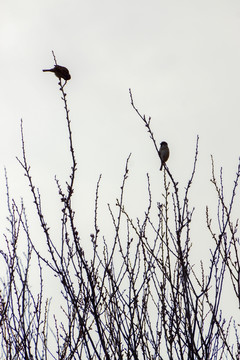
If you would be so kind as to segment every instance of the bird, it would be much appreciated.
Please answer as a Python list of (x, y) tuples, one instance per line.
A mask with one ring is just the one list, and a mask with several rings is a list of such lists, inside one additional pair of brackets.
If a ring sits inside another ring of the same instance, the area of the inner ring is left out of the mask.
[(68, 69), (65, 67), (59, 65), (55, 65), (54, 68), (50, 69), (43, 69), (43, 72), (51, 72), (55, 73), (55, 74), (59, 79), (60, 80), (61, 78), (65, 80), (66, 81), (70, 80), (71, 78), (71, 76)]
[(168, 160), (169, 156), (169, 150), (167, 142), (163, 141), (160, 143), (159, 156), (161, 160), (161, 165), (160, 170), (161, 172), (162, 168), (167, 160)]

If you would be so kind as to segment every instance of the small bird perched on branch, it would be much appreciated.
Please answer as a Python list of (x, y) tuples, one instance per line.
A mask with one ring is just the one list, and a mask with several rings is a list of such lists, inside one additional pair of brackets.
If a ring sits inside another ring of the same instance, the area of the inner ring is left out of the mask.
[(50, 69), (44, 69), (43, 72), (51, 72), (55, 73), (55, 74), (59, 79), (60, 80), (61, 78), (65, 80), (66, 81), (70, 80), (71, 78), (69, 71), (67, 68), (59, 65), (55, 65), (54, 68)]
[(161, 142), (159, 151), (159, 155), (162, 163), (161, 164), (160, 172), (162, 169), (162, 168), (167, 160), (168, 160), (169, 156), (169, 151), (168, 144), (164, 141), (162, 142)]

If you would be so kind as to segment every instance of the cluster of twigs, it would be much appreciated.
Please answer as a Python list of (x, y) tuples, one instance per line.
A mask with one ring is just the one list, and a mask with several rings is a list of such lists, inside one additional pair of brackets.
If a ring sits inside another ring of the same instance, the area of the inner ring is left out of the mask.
[[(109, 205), (114, 235), (113, 239), (105, 239), (100, 233), (98, 222), (98, 202), (100, 187), (100, 177), (96, 187), (94, 230), (88, 239), (82, 239), (75, 218), (75, 213), (72, 205), (77, 167), (65, 90), (60, 80), (60, 89), (65, 110), (72, 163), (66, 188), (56, 179), (62, 211), (61, 222), (61, 240), (55, 238), (42, 210), (41, 196), (31, 176), (31, 169), (26, 156), (23, 128), (21, 123), (22, 149), (22, 160), (18, 159), (28, 180), (48, 252), (48, 256), (31, 238), (23, 202), (20, 207), (8, 195), (9, 227), (6, 237), (6, 250), (1, 250), (2, 260), (7, 276), (2, 276), (2, 289), (0, 295), (0, 323), (1, 357), (7, 359), (156, 359), (236, 359), (239, 345), (237, 327), (232, 320), (224, 317), (221, 307), (224, 280), (228, 271), (233, 285), (233, 292), (240, 298), (239, 243), (237, 235), (238, 221), (232, 222), (232, 211), (240, 174), (240, 164), (238, 168), (229, 207), (225, 200), (221, 175), (219, 187), (212, 165), (212, 181), (219, 199), (217, 214), (219, 229), (213, 229), (207, 208), (207, 226), (216, 246), (211, 252), (209, 268), (205, 269), (201, 262), (200, 273), (194, 270), (190, 258), (192, 244), (190, 230), (194, 221), (193, 210), (189, 206), (190, 189), (196, 172), (198, 152), (198, 137), (197, 140), (193, 168), (182, 199), (179, 194), (179, 183), (166, 165), (164, 169), (163, 180), (164, 189), (163, 200), (153, 201), (149, 177), (147, 177), (149, 199), (143, 222), (130, 216), (124, 204), (125, 189), (129, 173), (129, 156), (127, 160), (119, 197), (116, 202), (117, 212)], [(61, 290), (62, 302), (54, 306), (54, 319), (49, 314), (49, 301), (44, 291), (44, 285), (47, 280), (43, 275), (43, 269), (55, 275)], [(151, 126), (151, 121), (141, 114), (136, 107), (130, 90), (131, 104), (146, 127), (157, 153), (158, 147)], [(31, 286), (30, 270), (33, 266), (38, 269), (39, 291), (35, 291)], [(19, 244), (22, 231), (27, 250), (23, 260)], [(157, 222), (152, 221), (152, 213), (157, 212)], [(235, 329), (234, 341), (230, 330)]]

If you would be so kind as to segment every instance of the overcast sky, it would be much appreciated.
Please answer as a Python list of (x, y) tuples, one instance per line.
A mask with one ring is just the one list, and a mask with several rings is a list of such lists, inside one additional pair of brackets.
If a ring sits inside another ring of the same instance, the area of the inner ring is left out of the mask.
[[(194, 190), (198, 194), (203, 213), (199, 218), (204, 220), (204, 206), (211, 201), (216, 205), (216, 197), (209, 181), (211, 174), (210, 153), (214, 156), (217, 171), (223, 165), (226, 190), (230, 192), (237, 167), (239, 154), (240, 82), (240, 2), (236, 0), (174, 0), (168, 1), (154, 0), (100, 0), (79, 1), (45, 0), (40, 1), (24, 0), (1, 3), (0, 20), (1, 78), (0, 97), (1, 101), (0, 114), (1, 127), (0, 136), (0, 165), (1, 203), (5, 203), (4, 167), (7, 168), (12, 195), (32, 201), (23, 172), (14, 156), (21, 156), (20, 119), (23, 119), (27, 152), (36, 185), (40, 187), (44, 201), (43, 206), (51, 219), (53, 210), (59, 206), (54, 179), (56, 174), (64, 184), (70, 168), (65, 116), (57, 79), (53, 74), (41, 72), (45, 68), (51, 68), (54, 64), (51, 51), (54, 50), (59, 64), (68, 67), (72, 77), (66, 86), (78, 166), (77, 203), (82, 232), (89, 234), (91, 230), (96, 182), (102, 172), (102, 209), (106, 209), (106, 203), (115, 204), (115, 199), (119, 194), (126, 158), (131, 153), (129, 186), (131, 199), (130, 210), (140, 209), (140, 213), (133, 213), (132, 217), (143, 216), (144, 208), (146, 191), (146, 172), (150, 174), (156, 202), (161, 200), (163, 189), (162, 175), (159, 171), (159, 161), (145, 128), (131, 107), (128, 89), (132, 89), (135, 103), (141, 113), (152, 117), (152, 125), (157, 141), (167, 140), (171, 152), (168, 165), (183, 189), (191, 173), (197, 135), (199, 135), (199, 159)], [(1, 218), (7, 217), (5, 212)], [(5, 224), (1, 226), (3, 233)]]

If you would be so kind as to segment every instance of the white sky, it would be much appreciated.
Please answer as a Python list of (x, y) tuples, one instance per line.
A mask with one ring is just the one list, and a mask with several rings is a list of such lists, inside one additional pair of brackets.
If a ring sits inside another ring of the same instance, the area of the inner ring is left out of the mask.
[[(171, 153), (168, 165), (183, 188), (191, 173), (196, 137), (200, 135), (198, 171), (193, 189), (203, 214), (196, 213), (204, 224), (204, 208), (207, 203), (215, 204), (216, 197), (210, 184), (211, 170), (210, 153), (215, 157), (217, 170), (223, 165), (227, 194), (230, 195), (239, 155), (239, 142), (240, 48), (239, 44), (240, 26), (240, 2), (232, 0), (174, 0), (170, 1), (152, 0), (103, 0), (75, 1), (50, 0), (34, 1), (21, 0), (1, 3), (0, 20), (0, 65), (1, 71), (0, 106), (0, 167), (1, 203), (5, 203), (4, 166), (7, 166), (11, 191), (19, 200), (22, 195), (31, 204), (26, 179), (14, 156), (21, 156), (20, 129), (20, 118), (23, 118), (27, 151), (36, 184), (42, 192), (45, 207), (49, 218), (54, 219), (55, 211), (59, 206), (54, 179), (55, 174), (64, 182), (70, 168), (65, 116), (56, 77), (50, 73), (43, 73), (42, 69), (54, 66), (51, 50), (54, 50), (59, 64), (68, 67), (72, 76), (66, 87), (79, 170), (75, 201), (79, 211), (79, 221), (84, 235), (91, 232), (95, 187), (99, 174), (103, 173), (100, 211), (106, 211), (106, 203), (110, 202), (113, 206), (119, 193), (126, 158), (131, 151), (129, 188), (131, 201), (129, 207), (133, 217), (143, 217), (146, 191), (146, 172), (150, 173), (154, 191), (155, 202), (160, 201), (163, 190), (162, 175), (159, 171), (159, 161), (145, 128), (130, 105), (128, 89), (132, 89), (136, 106), (142, 113), (152, 117), (152, 125), (157, 141), (168, 141)], [(6, 212), (0, 217), (5, 220)]]

